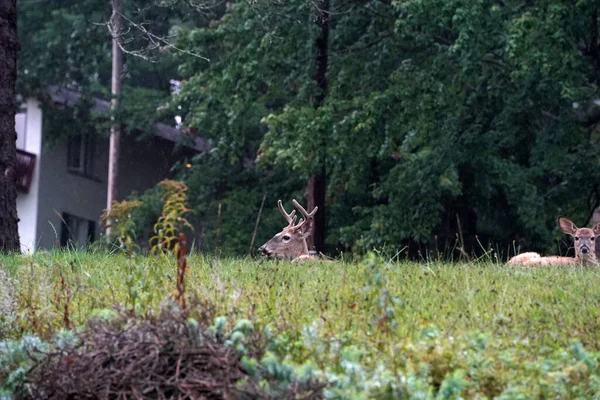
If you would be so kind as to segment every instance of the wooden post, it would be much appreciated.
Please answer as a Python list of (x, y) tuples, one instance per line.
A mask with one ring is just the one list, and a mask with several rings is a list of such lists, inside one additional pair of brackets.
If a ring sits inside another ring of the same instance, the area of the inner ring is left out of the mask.
[[(111, 92), (112, 96), (111, 103), (111, 113), (115, 111), (118, 105), (118, 100), (121, 90), (122, 57), (123, 57), (120, 45), (122, 40), (123, 26), (123, 0), (111, 0), (113, 12), (111, 17), (112, 47), (112, 71)], [(118, 121), (114, 121), (115, 115), (111, 116), (112, 121), (109, 148), (109, 166), (107, 188), (107, 209), (111, 209), (112, 203), (118, 199), (117, 187), (118, 183), (121, 134), (121, 127)], [(106, 234), (110, 235), (110, 221), (106, 230)]]

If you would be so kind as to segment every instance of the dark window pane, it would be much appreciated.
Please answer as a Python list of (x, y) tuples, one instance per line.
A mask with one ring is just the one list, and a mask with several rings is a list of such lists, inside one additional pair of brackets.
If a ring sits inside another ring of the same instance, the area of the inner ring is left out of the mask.
[(70, 231), (73, 223), (71, 214), (66, 213), (62, 213), (61, 229), (60, 234), (60, 246), (62, 247), (67, 246), (70, 240), (72, 235)]
[(60, 243), (61, 247), (67, 246), (69, 245), (84, 246), (95, 241), (96, 225), (95, 221), (82, 218), (66, 213), (62, 213), (61, 229), (60, 234)]
[(83, 139), (81, 135), (77, 135), (69, 138), (68, 149), (68, 168), (79, 171), (79, 172), (83, 172), (83, 153), (82, 151)]

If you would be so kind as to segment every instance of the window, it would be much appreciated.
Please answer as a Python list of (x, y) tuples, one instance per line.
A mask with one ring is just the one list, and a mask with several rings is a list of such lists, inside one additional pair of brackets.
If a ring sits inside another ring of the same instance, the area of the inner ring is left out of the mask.
[(88, 134), (78, 134), (80, 135), (71, 136), (68, 143), (67, 166), (69, 172), (75, 173), (91, 177), (93, 174), (93, 163), (94, 143), (93, 136)]
[(94, 241), (95, 240), (96, 222), (82, 218), (63, 212), (62, 216), (60, 242), (61, 247), (70, 245), (77, 246), (83, 246)]

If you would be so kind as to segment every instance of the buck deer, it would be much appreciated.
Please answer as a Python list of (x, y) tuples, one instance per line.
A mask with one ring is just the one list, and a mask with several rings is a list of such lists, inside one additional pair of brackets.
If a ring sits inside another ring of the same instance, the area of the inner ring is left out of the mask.
[(284, 259), (290, 259), (293, 261), (299, 261), (305, 259), (314, 259), (309, 253), (306, 239), (312, 234), (313, 218), (319, 207), (315, 207), (310, 214), (294, 199), (292, 201), (295, 207), (299, 210), (303, 217), (298, 224), (295, 224), (296, 220), (296, 209), (288, 214), (283, 207), (281, 200), (278, 201), (278, 206), (280, 211), (288, 223), (286, 227), (258, 249), (258, 251), (267, 256), (272, 256)]
[(539, 254), (534, 252), (523, 253), (513, 257), (508, 262), (508, 264), (515, 264), (536, 266), (537, 265), (553, 265), (568, 264), (591, 265), (597, 265), (597, 260), (595, 252), (595, 238), (600, 232), (600, 223), (598, 223), (592, 228), (578, 228), (569, 219), (562, 217), (558, 217), (558, 223), (561, 231), (574, 237), (575, 258), (570, 257), (550, 256), (543, 257)]

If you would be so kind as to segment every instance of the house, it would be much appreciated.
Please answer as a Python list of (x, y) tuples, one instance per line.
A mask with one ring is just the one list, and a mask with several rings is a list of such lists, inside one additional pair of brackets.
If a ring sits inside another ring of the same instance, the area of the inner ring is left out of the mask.
[[(44, 141), (44, 118), (40, 102), (34, 99), (27, 99), (16, 114), (15, 124), (17, 135), (17, 168), (18, 184), (17, 210), (20, 220), (18, 225), (22, 251), (27, 252), (75, 243), (80, 245), (99, 239), (101, 227), (99, 221), (100, 215), (106, 207), (109, 139), (98, 135), (89, 135), (85, 132), (50, 145)], [(147, 140), (139, 141), (132, 135), (122, 135), (119, 168), (118, 196), (120, 200), (126, 197), (134, 191), (142, 192), (169, 176), (171, 168), (178, 160), (208, 150), (209, 144), (199, 137), (175, 152), (176, 143), (183, 139), (182, 131), (165, 124), (159, 123), (154, 125), (154, 136)], [(54, 104), (70, 107), (80, 101), (80, 94), (71, 91), (53, 89), (51, 94)], [(92, 112), (107, 113), (111, 103), (98, 99), (93, 99)]]

